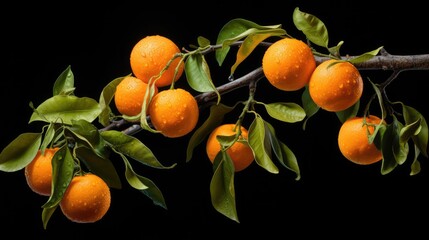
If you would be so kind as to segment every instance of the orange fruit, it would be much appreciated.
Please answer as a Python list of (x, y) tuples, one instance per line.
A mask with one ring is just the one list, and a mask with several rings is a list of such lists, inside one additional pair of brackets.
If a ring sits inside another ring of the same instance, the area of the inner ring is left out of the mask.
[(325, 61), (317, 66), (312, 75), (309, 82), (309, 93), (313, 101), (321, 108), (327, 111), (336, 112), (344, 110), (352, 106), (361, 98), (363, 91), (363, 81), (360, 73), (356, 67), (352, 63), (344, 61), (331, 65), (329, 65), (339, 60), (330, 59), (330, 60)]
[(301, 89), (308, 84), (310, 77), (316, 66), (316, 62), (311, 49), (307, 44), (300, 40), (292, 38), (284, 38), (277, 41), (268, 47), (263, 56), (262, 61), (262, 68), (265, 76), (272, 85), (277, 88), (284, 91), (293, 91)]
[[(235, 169), (235, 173), (241, 171), (247, 168), (254, 160), (253, 151), (250, 146), (242, 142), (238, 141), (231, 146), (227, 149), (227, 154), (231, 157)], [(231, 136), (236, 134), (236, 124), (224, 124), (217, 127), (211, 132), (207, 140), (206, 145), (206, 152), (209, 159), (212, 162), (212, 164), (217, 154), (221, 151), (221, 146), (219, 142), (216, 137), (220, 135), (221, 136)], [(248, 131), (245, 127), (241, 126), (241, 139), (247, 140), (248, 136)]]
[(48, 196), (51, 194), (52, 182), (52, 159), (55, 153), (60, 149), (56, 147), (54, 148), (46, 148), (43, 154), (41, 150), (39, 149), (34, 159), (26, 166), (24, 171), (27, 183), (31, 190), (34, 192), (44, 196)]
[(153, 97), (149, 105), (148, 110), (151, 122), (156, 130), (160, 131), (165, 137), (176, 138), (186, 135), (194, 129), (199, 119), (199, 110), (197, 102), (191, 93), (183, 89), (180, 88), (176, 89), (168, 89), (161, 91)]
[[(146, 95), (147, 88), (149, 85), (141, 80), (133, 76), (126, 76), (117, 86), (115, 92), (114, 99), (115, 105), (118, 111), (122, 114), (129, 116), (134, 116), (140, 114), (142, 107), (144, 99)], [(159, 91), (156, 86), (154, 86), (155, 94)]]
[[(133, 74), (138, 78), (147, 83), (148, 83), (151, 78), (158, 75), (168, 64), (175, 54), (181, 53), (181, 52), (177, 45), (170, 39), (166, 37), (158, 35), (152, 35), (145, 37), (136, 43), (132, 49), (130, 56), (130, 63)], [(158, 87), (169, 86), (173, 81), (177, 81), (183, 73), (184, 69), (184, 65), (183, 61), (178, 68), (174, 79), (174, 75), (181, 59), (180, 57), (174, 59), (165, 71), (164, 71), (155, 84)], [(155, 77), (151, 80), (154, 81)]]
[[(373, 134), (375, 127), (373, 126), (378, 124), (383, 120), (378, 117), (373, 115), (370, 115), (365, 118), (356, 116), (348, 119), (343, 123), (339, 131), (338, 138), (338, 145), (341, 152), (343, 156), (352, 162), (358, 164), (363, 165), (367, 165), (375, 163), (382, 159), (382, 152), (376, 146), (373, 142), (370, 145), (369, 140), (369, 134)], [(367, 124), (365, 124), (364, 119), (365, 119)]]
[(60, 207), (64, 215), (71, 221), (79, 223), (90, 223), (95, 222), (103, 218), (109, 209), (111, 202), (111, 195), (110, 190), (107, 184), (103, 179), (92, 173), (86, 173), (88, 174), (74, 176), (66, 190), (60, 203)]

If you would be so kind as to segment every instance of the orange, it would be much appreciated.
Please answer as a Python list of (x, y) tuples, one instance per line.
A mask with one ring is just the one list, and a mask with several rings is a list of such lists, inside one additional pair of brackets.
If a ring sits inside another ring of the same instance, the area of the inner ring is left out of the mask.
[[(230, 157), (234, 165), (235, 173), (241, 171), (247, 168), (254, 160), (253, 151), (250, 146), (242, 142), (237, 141), (227, 149), (227, 153)], [(236, 124), (224, 124), (219, 126), (212, 131), (207, 140), (206, 147), (206, 152), (209, 159), (212, 162), (212, 164), (217, 154), (221, 151), (221, 146), (216, 137), (220, 135), (223, 136), (231, 136), (236, 134)], [(247, 141), (248, 136), (248, 132), (245, 127), (241, 126), (241, 134), (240, 138)]]
[[(129, 116), (134, 116), (140, 114), (142, 107), (144, 99), (146, 95), (148, 84), (137, 78), (132, 76), (126, 76), (117, 86), (115, 92), (114, 99), (115, 105), (118, 111), (122, 114)], [(154, 86), (155, 94), (159, 91), (156, 86)]]
[[(132, 49), (130, 56), (130, 63), (133, 74), (138, 78), (148, 83), (151, 78), (160, 74), (162, 70), (166, 67), (170, 60), (172, 60), (174, 55), (181, 52), (177, 45), (170, 39), (159, 35), (152, 35), (145, 37), (136, 43)], [(174, 59), (165, 71), (164, 71), (155, 84), (158, 87), (169, 86), (173, 81), (177, 81), (183, 73), (184, 69), (184, 64), (182, 61), (177, 71), (175, 79), (174, 75), (182, 57), (179, 57)], [(151, 81), (155, 81), (154, 77)]]
[(148, 110), (151, 122), (156, 130), (160, 131), (164, 136), (172, 138), (182, 137), (192, 131), (195, 127), (199, 118), (199, 110), (197, 102), (191, 93), (183, 89), (179, 88), (177, 89), (168, 89), (161, 91), (153, 97), (149, 105)]
[(91, 223), (100, 220), (106, 214), (110, 207), (111, 201), (111, 195), (110, 190), (105, 181), (96, 175), (88, 172), (87, 174), (74, 176), (66, 190), (60, 203), (60, 207), (64, 215), (71, 221), (79, 223)]
[(268, 47), (263, 56), (262, 63), (262, 68), (265, 76), (272, 85), (277, 88), (284, 91), (293, 91), (301, 89), (308, 84), (310, 77), (316, 66), (316, 62), (311, 49), (307, 44), (300, 40), (292, 38), (284, 38), (275, 42), (270, 46)]
[(55, 154), (60, 148), (46, 148), (43, 155), (41, 150), (38, 151), (34, 159), (26, 166), (24, 171), (27, 183), (31, 190), (34, 192), (44, 196), (48, 196), (51, 194), (52, 182), (52, 159)]
[(373, 142), (370, 145), (368, 136), (374, 132), (374, 125), (379, 124), (382, 120), (378, 117), (373, 115), (369, 115), (371, 116), (365, 117), (366, 125), (364, 121), (364, 117), (358, 117), (358, 116), (347, 119), (342, 125), (339, 131), (338, 138), (338, 142), (339, 148), (343, 156), (352, 162), (362, 165), (367, 165), (375, 163), (382, 159), (382, 152), (376, 146)]
[(346, 61), (342, 61), (333, 65), (329, 65), (339, 60), (330, 59), (318, 65), (311, 76), (309, 84), (309, 93), (313, 101), (321, 108), (327, 111), (336, 112), (344, 110), (352, 106), (361, 98), (363, 91), (363, 81), (360, 73), (356, 67), (351, 63)]

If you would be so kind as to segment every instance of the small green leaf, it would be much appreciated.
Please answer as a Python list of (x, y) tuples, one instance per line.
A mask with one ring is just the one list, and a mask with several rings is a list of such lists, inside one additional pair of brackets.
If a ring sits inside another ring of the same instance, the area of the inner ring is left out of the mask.
[(368, 52), (365, 53), (350, 59), (347, 60), (353, 64), (356, 64), (364, 62), (370, 59), (379, 54), (380, 50), (384, 47), (380, 47), (372, 51)]
[(328, 31), (324, 23), (320, 19), (315, 16), (311, 14), (300, 11), (298, 7), (295, 7), (293, 14), (293, 21), (298, 30), (302, 31), (309, 40), (317, 45), (328, 48), (328, 44), (329, 40)]
[(127, 182), (131, 185), (130, 186), (138, 190), (143, 190), (148, 188), (147, 186), (143, 184), (137, 176), (128, 160), (124, 154), (120, 153), (119, 154), (123, 159), (125, 166), (125, 174)]
[(40, 133), (22, 133), (5, 147), (0, 154), (0, 170), (7, 172), (14, 172), (22, 169), (26, 166), (33, 160), (36, 155), (41, 144), (42, 138)]
[(281, 25), (263, 26), (257, 24), (251, 21), (241, 18), (237, 18), (230, 21), (223, 26), (218, 35), (217, 39), (216, 44), (222, 44), (222, 48), (215, 51), (215, 56), (217, 61), (220, 67), (222, 65), (230, 49), (229, 43), (230, 44), (243, 38), (251, 34), (253, 34), (258, 30), (271, 30), (272, 32), (276, 32), (281, 31), (283, 35), (287, 33), (282, 29), (281, 30)]
[(106, 85), (103, 89), (100, 95), (99, 100), (100, 107), (101, 111), (98, 119), (100, 124), (102, 124), (104, 127), (110, 124), (110, 119), (111, 111), (110, 104), (114, 97), (116, 90), (117, 85), (122, 81), (124, 77), (120, 77), (113, 80)]
[(60, 122), (66, 124), (71, 124), (72, 120), (76, 120), (81, 119), (91, 122), (97, 118), (101, 111), (99, 104), (92, 98), (61, 95), (56, 95), (46, 100), (36, 108), (32, 115), (31, 115), (29, 123), (36, 121), (53, 122)]
[(57, 208), (59, 206), (54, 206), (50, 208), (43, 208), (42, 213), (42, 218), (43, 226), (45, 230), (47, 229), (47, 225), (51, 217)]
[(200, 36), (199, 35), (197, 39), (199, 47), (203, 47), (202, 48), (206, 47), (210, 45), (210, 40), (204, 37)]
[(403, 128), (403, 124), (399, 122), (397, 118), (393, 115), (393, 133), (392, 131), (393, 138), (393, 142), (392, 146), (393, 154), (398, 164), (401, 165), (406, 161), (409, 151), (409, 147), (408, 142), (404, 141), (406, 142), (401, 141), (400, 132), (401, 132)]
[(419, 160), (418, 162), (418, 158), (420, 154), (420, 152), (417, 146), (415, 145), (414, 144), (415, 150), (414, 148), (415, 153), (413, 163), (411, 164), (411, 168), (410, 175), (413, 176), (421, 172), (421, 166)]
[(217, 90), (211, 79), (209, 67), (203, 55), (201, 54), (193, 54), (188, 57), (185, 66), (185, 70), (186, 78), (190, 86), (195, 90), (199, 92), (208, 92), (215, 91), (218, 96), (218, 103), (220, 99), (220, 95)]
[(271, 173), (278, 174), (279, 170), (270, 157), (265, 148), (265, 129), (264, 120), (260, 116), (256, 114), (255, 118), (249, 128), (248, 139), (249, 144), (253, 150), (255, 157), (256, 163)]
[(53, 123), (51, 123), (47, 125), (47, 128), (45, 133), (43, 137), (43, 140), (41, 144), (40, 149), (44, 151), (53, 140), (55, 136), (55, 124)]
[(118, 189), (122, 189), (122, 184), (118, 174), (115, 167), (110, 159), (101, 156), (95, 153), (94, 149), (89, 148), (84, 146), (80, 146), (75, 148), (76, 155), (80, 160), (89, 170), (103, 179), (110, 187)]
[(348, 119), (357, 115), (358, 112), (360, 107), (360, 100), (358, 100), (355, 104), (348, 108), (342, 111), (335, 112), (337, 116), (341, 123), (343, 123)]
[(67, 145), (64, 145), (56, 152), (52, 159), (52, 187), (51, 194), (48, 200), (41, 208), (51, 208), (58, 205), (63, 197), (64, 194), (74, 175), (74, 160), (72, 155)]
[(132, 136), (126, 135), (125, 133), (115, 130), (101, 131), (101, 135), (104, 140), (109, 143), (112, 148), (116, 151), (126, 155), (141, 163), (151, 167), (163, 169), (168, 169), (172, 168), (177, 164), (175, 163), (170, 166), (165, 166), (160, 163), (154, 155), (152, 151), (138, 139)]
[[(234, 73), (236, 69), (253, 51), (261, 42), (270, 37), (274, 35), (272, 32), (270, 33), (262, 33), (252, 34), (248, 35), (240, 46), (236, 56), (236, 61), (232, 67), (231, 66), (231, 70), (230, 75), (232, 76)], [(283, 35), (285, 33), (281, 32), (280, 31), (279, 35)]]
[(305, 89), (302, 94), (301, 99), (303, 108), (307, 117), (304, 121), (303, 125), (303, 129), (305, 130), (307, 121), (309, 120), (309, 118), (316, 114), (320, 108), (312, 99), (309, 93), (308, 86), (308, 84), (305, 88)]
[(54, 84), (53, 91), (53, 96), (58, 95), (71, 95), (75, 89), (74, 84), (74, 76), (70, 66), (69, 66), (59, 75)]
[(405, 125), (409, 125), (418, 120), (419, 119), (421, 119), (420, 122), (421, 129), (417, 135), (412, 136), (412, 139), (415, 144), (419, 149), (422, 154), (427, 158), (428, 156), (427, 150), (428, 146), (428, 132), (429, 132), (427, 123), (423, 115), (413, 107), (409, 106), (403, 104), (403, 112), (405, 123)]
[(233, 110), (235, 106), (231, 107), (227, 106), (223, 104), (219, 104), (210, 106), (210, 112), (209, 116), (203, 124), (199, 128), (195, 130), (190, 139), (188, 143), (187, 149), (187, 153), (186, 162), (188, 162), (192, 159), (193, 151), (211, 132), (217, 126), (222, 123), (225, 114), (226, 114)]
[(299, 180), (301, 176), (299, 167), (297, 159), (295, 155), (288, 146), (278, 139), (276, 135), (274, 127), (270, 124), (268, 122), (264, 121), (267, 130), (267, 137), (269, 138), (270, 142), (275, 154), (276, 154), (277, 158), (282, 165), (288, 169), (296, 173), (296, 177), (295, 180)]
[(234, 178), (234, 168), (232, 160), (229, 156), (225, 151), (220, 151), (215, 158), (214, 161), (216, 168), (212, 177), (210, 184), (211, 202), (215, 209), (220, 213), (232, 220), (239, 222), (236, 207), (235, 195)]
[(393, 124), (389, 124), (383, 134), (381, 145), (382, 157), (382, 162), (381, 171), (382, 175), (386, 175), (392, 171), (396, 168), (398, 164), (395, 158), (392, 147), (394, 139), (394, 132), (395, 130)]
[(270, 116), (278, 120), (289, 123), (293, 123), (301, 121), (306, 117), (305, 111), (302, 107), (295, 103), (291, 103), (279, 102), (267, 104), (259, 102), (257, 103), (262, 104), (264, 105), (267, 112)]
[(154, 182), (148, 178), (144, 177), (140, 175), (137, 175), (137, 176), (142, 183), (146, 186), (147, 186), (147, 189), (140, 190), (140, 192), (141, 192), (151, 199), (155, 205), (157, 205), (165, 209), (167, 209), (167, 206), (163, 195), (160, 189), (156, 186)]

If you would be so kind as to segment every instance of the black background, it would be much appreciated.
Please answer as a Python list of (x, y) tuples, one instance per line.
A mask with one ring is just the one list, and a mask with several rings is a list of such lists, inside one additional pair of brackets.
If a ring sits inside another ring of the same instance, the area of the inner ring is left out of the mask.
[[(212, 173), (211, 166), (202, 147), (196, 148), (192, 161), (184, 163), (188, 137), (177, 139), (166, 139), (160, 136), (142, 132), (137, 135), (164, 164), (178, 162), (178, 166), (170, 170), (158, 170), (135, 166), (136, 171), (154, 181), (164, 194), (169, 210), (156, 206), (147, 197), (125, 184), (122, 190), (112, 189), (112, 205), (106, 216), (98, 222), (90, 224), (71, 223), (58, 211), (53, 215), (45, 231), (42, 225), (41, 206), (47, 199), (30, 191), (25, 182), (23, 171), (11, 173), (0, 172), (0, 239), (12, 236), (36, 239), (84, 239), (96, 237), (132, 237), (136, 239), (158, 239), (169, 236), (178, 239), (203, 239), (222, 236), (281, 238), (296, 236), (339, 237), (376, 236), (427, 236), (429, 201), (427, 190), (429, 169), (428, 160), (421, 155), (422, 172), (416, 176), (409, 176), (411, 159), (386, 176), (380, 173), (381, 163), (369, 166), (357, 166), (342, 158), (337, 147), (336, 137), (340, 124), (335, 114), (321, 111), (309, 121), (305, 131), (300, 124), (286, 124), (270, 119), (281, 139), (293, 150), (300, 164), (301, 179), (297, 182), (293, 173), (282, 167), (279, 174), (271, 174), (254, 164), (246, 171), (235, 174), (237, 209), (240, 223), (236, 223), (215, 211), (210, 202), (209, 185)], [(204, 36), (214, 43), (221, 27), (233, 18), (244, 18), (262, 25), (282, 24), (289, 34), (298, 38), (304, 37), (292, 24), (292, 12), (295, 7), (319, 17), (328, 27), (331, 47), (343, 40), (342, 54), (354, 55), (373, 50), (383, 45), (390, 54), (403, 55), (424, 54), (429, 52), (426, 35), (428, 22), (426, 8), (420, 1), (410, 1), (400, 4), (382, 4), (375, 1), (285, 1), (281, 3), (265, 1), (238, 4), (215, 2), (195, 4), (185, 3), (129, 3), (123, 1), (90, 5), (73, 3), (48, 5), (16, 3), (1, 8), (1, 95), (0, 139), (2, 148), (22, 132), (39, 132), (38, 125), (27, 124), (31, 113), (29, 102), (39, 104), (51, 95), (54, 81), (69, 64), (75, 76), (76, 95), (98, 98), (103, 87), (113, 79), (130, 73), (129, 56), (132, 46), (144, 36), (156, 34), (163, 35), (173, 40), (182, 48), (196, 43), (198, 36)], [(401, 101), (419, 110), (428, 118), (426, 81), (429, 75), (427, 71), (409, 71), (404, 73), (387, 89), (391, 101)], [(260, 80), (255, 98), (263, 102), (286, 101), (300, 102), (300, 93), (281, 93)], [(208, 58), (214, 79), (220, 83), (226, 81), (232, 61), (219, 68), (211, 54)], [(380, 71), (362, 71), (366, 86), (363, 94), (371, 94), (368, 80), (383, 82), (390, 73)], [(256, 52), (237, 71), (237, 75), (250, 71), (261, 64), (261, 55)], [(223, 97), (223, 101), (227, 104), (246, 99), (246, 89), (240, 89)], [(124, 172), (120, 159), (116, 159), (119, 173)], [(235, 121), (236, 116), (232, 113), (226, 120)], [(179, 86), (187, 87), (184, 80)], [(201, 120), (208, 115), (202, 113)]]

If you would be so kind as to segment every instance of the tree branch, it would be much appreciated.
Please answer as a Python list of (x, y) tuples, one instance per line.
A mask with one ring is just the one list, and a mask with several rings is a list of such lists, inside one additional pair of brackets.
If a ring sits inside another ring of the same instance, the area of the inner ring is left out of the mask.
[[(400, 72), (408, 70), (429, 70), (429, 54), (411, 55), (392, 55), (383, 50), (380, 55), (374, 57), (362, 63), (356, 64), (354, 65), (360, 70), (388, 70)], [(228, 93), (244, 86), (248, 86), (252, 83), (255, 83), (264, 77), (262, 66), (241, 77), (227, 83), (219, 86), (216, 88), (220, 95)], [(194, 96), (200, 106), (212, 101), (217, 98), (217, 94), (213, 91), (211, 92), (207, 92)], [(141, 130), (139, 123), (136, 123), (122, 131), (126, 133), (126, 134), (133, 135)], [(115, 121), (104, 129), (118, 128), (118, 125), (122, 125), (126, 124), (126, 121)], [(318, 64), (329, 59), (328, 57), (321, 57), (315, 56), (316, 62)], [(342, 57), (342, 59), (352, 59), (354, 56), (348, 56), (346, 57)], [(213, 51), (216, 47), (215, 46), (206, 51)]]

